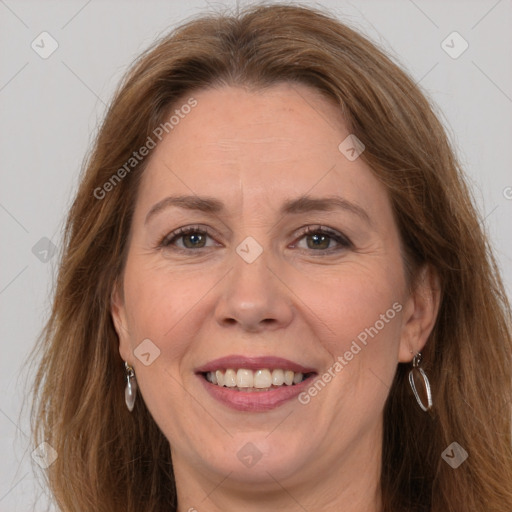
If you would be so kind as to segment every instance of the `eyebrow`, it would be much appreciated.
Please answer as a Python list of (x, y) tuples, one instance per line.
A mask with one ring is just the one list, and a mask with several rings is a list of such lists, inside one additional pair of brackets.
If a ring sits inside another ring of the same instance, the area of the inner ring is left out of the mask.
[(296, 199), (286, 200), (281, 209), (281, 214), (298, 214), (316, 211), (332, 211), (338, 209), (346, 211), (360, 217), (362, 219), (369, 224), (372, 224), (370, 217), (366, 211), (362, 207), (339, 196), (331, 196), (315, 198), (307, 196), (302, 196)]
[[(369, 215), (362, 207), (339, 196), (332, 196), (313, 198), (305, 195), (294, 199), (289, 199), (284, 202), (279, 213), (285, 215), (301, 214), (318, 211), (332, 211), (337, 209), (346, 211), (359, 217), (367, 223), (371, 225), (372, 223)], [(177, 207), (189, 210), (194, 210), (206, 213), (215, 214), (222, 213), (225, 209), (224, 204), (217, 199), (210, 197), (202, 197), (191, 195), (181, 195), (179, 196), (169, 196), (156, 203), (148, 212), (145, 219), (145, 224), (154, 216), (165, 209), (172, 207)]]
[(169, 196), (158, 202), (150, 209), (145, 219), (146, 224), (149, 220), (149, 219), (161, 211), (170, 207), (178, 207), (189, 210), (195, 210), (207, 213), (219, 213), (224, 210), (224, 206), (222, 202), (216, 199), (208, 197), (190, 196)]

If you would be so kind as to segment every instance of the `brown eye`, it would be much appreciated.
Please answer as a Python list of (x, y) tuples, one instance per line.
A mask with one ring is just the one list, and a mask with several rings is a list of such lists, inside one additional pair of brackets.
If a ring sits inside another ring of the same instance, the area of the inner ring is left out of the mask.
[(206, 235), (197, 233), (193, 233), (191, 234), (187, 234), (180, 237), (183, 241), (184, 245), (188, 248), (192, 248), (203, 247), (206, 239)]
[(306, 239), (308, 240), (308, 248), (313, 249), (328, 249), (332, 239), (330, 236), (321, 234), (314, 234), (310, 235), (307, 235)]
[(158, 246), (164, 248), (174, 246), (178, 249), (186, 250), (189, 249), (201, 249), (206, 247), (207, 238), (211, 238), (209, 234), (205, 230), (194, 227), (188, 227), (184, 228), (181, 228), (165, 236)]
[(309, 227), (302, 231), (302, 235), (299, 240), (306, 239), (306, 249), (307, 249), (319, 252), (326, 252), (328, 253), (353, 247), (351, 241), (340, 233), (330, 229), (322, 227)]

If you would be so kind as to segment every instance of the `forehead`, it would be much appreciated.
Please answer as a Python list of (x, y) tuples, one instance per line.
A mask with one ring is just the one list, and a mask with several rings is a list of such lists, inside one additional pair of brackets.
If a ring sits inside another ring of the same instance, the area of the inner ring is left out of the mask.
[[(338, 147), (350, 134), (343, 120), (338, 106), (319, 92), (307, 86), (294, 84), (280, 84), (261, 90), (250, 91), (240, 87), (225, 87), (198, 91), (191, 95), (197, 104), (191, 109), (185, 108), (174, 119), (175, 123), (154, 150), (142, 180), (139, 198), (146, 208), (169, 193), (176, 193), (218, 196), (227, 202), (240, 203), (241, 193), (246, 201), (267, 202), (282, 196), (292, 197), (305, 194), (341, 193), (348, 199), (359, 200), (372, 209), (372, 202), (364, 197), (373, 194), (383, 195), (380, 185), (362, 159), (349, 161)], [(173, 113), (189, 101), (189, 96), (173, 107)]]

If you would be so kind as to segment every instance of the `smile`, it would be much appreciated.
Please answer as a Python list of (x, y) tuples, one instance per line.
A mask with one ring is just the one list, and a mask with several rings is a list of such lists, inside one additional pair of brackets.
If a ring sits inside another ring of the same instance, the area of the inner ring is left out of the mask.
[(199, 368), (195, 371), (209, 395), (218, 401), (232, 409), (250, 412), (263, 412), (277, 407), (293, 399), (309, 386), (311, 382), (318, 374), (315, 370), (285, 359), (276, 357), (260, 357), (228, 356), (211, 362)]
[(304, 374), (300, 372), (294, 372), (290, 370), (276, 369), (272, 370), (268, 369), (260, 369), (255, 371), (248, 369), (232, 369), (222, 370), (220, 369), (213, 372), (208, 372), (204, 374), (207, 381), (218, 386), (223, 386), (241, 391), (266, 391), (283, 386), (292, 386), (300, 383), (311, 375), (311, 373)]

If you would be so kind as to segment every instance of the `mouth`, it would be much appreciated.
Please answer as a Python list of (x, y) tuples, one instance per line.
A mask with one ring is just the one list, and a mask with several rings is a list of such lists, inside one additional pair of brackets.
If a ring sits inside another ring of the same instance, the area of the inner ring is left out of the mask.
[(282, 358), (272, 357), (262, 357), (250, 358), (242, 356), (230, 356), (213, 361), (199, 368), (195, 372), (201, 380), (208, 393), (214, 398), (233, 409), (254, 412), (270, 410), (292, 399), (305, 389), (318, 374), (315, 370)]
[(221, 387), (226, 387), (239, 392), (263, 392), (287, 386), (294, 386), (313, 376), (314, 372), (305, 373), (288, 370), (263, 368), (255, 371), (245, 368), (234, 369), (228, 368), (209, 372), (201, 373), (206, 380), (212, 384)]

